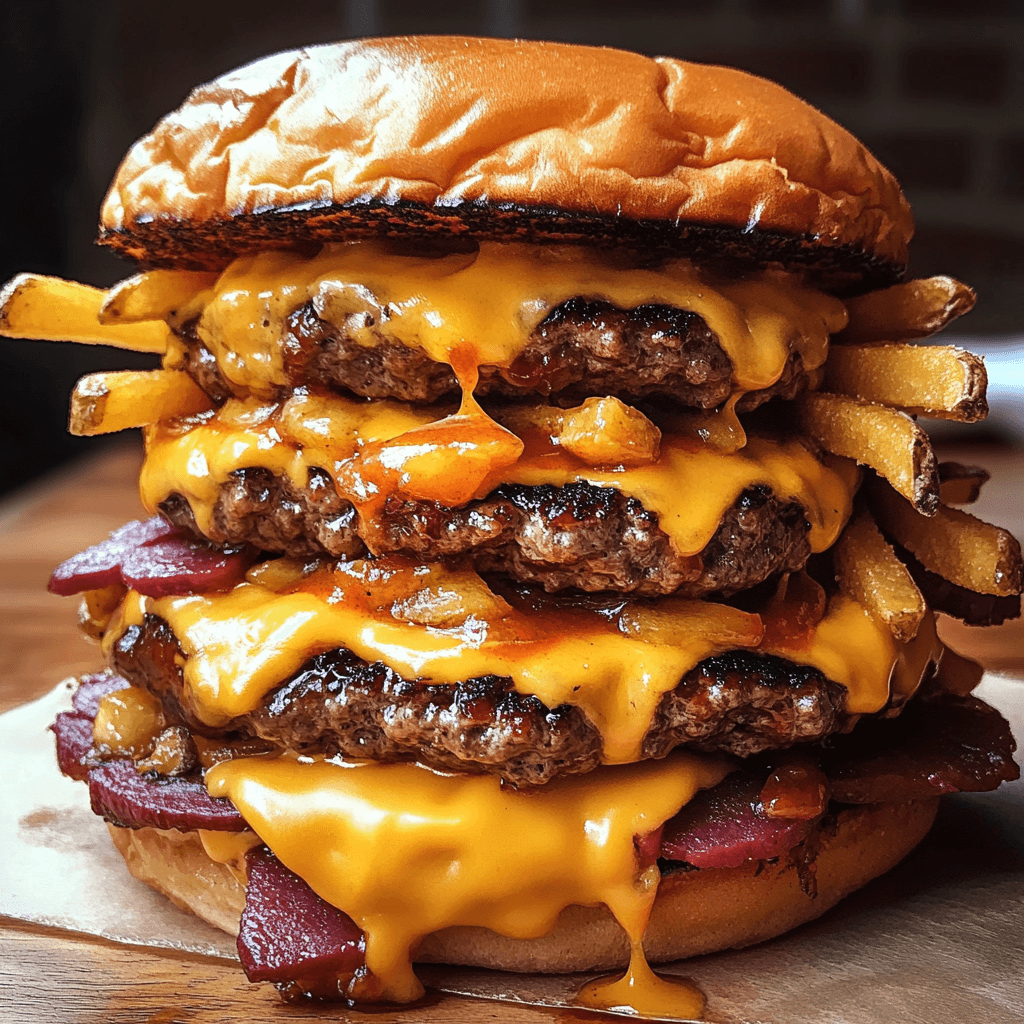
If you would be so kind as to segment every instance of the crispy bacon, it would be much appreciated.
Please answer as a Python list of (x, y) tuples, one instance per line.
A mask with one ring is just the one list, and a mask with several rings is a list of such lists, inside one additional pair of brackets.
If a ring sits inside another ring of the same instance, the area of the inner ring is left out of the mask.
[(239, 582), (256, 559), (257, 551), (249, 547), (221, 549), (172, 527), (159, 517), (144, 521), (133, 521), (113, 532), (108, 539), (73, 556), (55, 569), (48, 586), (51, 592), (65, 596), (120, 584), (132, 588), (145, 595), (156, 598), (178, 594), (197, 593), (227, 589)]
[(322, 899), (298, 876), (287, 868), (265, 847), (256, 847), (247, 853), (248, 883), (238, 939), (239, 956), (249, 981), (270, 981), (278, 983), (301, 981), (307, 989), (314, 987), (323, 998), (323, 986), (333, 983), (336, 998), (344, 998), (346, 982), (364, 962), (364, 944), (362, 932), (348, 916)]
[(1020, 776), (1020, 770), (1012, 758), (1016, 745), (1006, 720), (977, 697), (943, 693), (920, 696), (908, 703), (899, 718), (870, 720), (860, 723), (850, 734), (836, 738), (823, 754), (822, 766), (830, 780), (833, 799), (846, 803), (871, 803), (929, 798), (945, 793), (989, 791)]
[(736, 867), (748, 860), (764, 860), (781, 856), (806, 839), (814, 829), (818, 819), (794, 819), (768, 818), (761, 812), (760, 795), (766, 776), (765, 772), (739, 770), (731, 774), (716, 787), (698, 793), (664, 828), (661, 846), (661, 857), (686, 862), (700, 868)]
[(140, 774), (131, 760), (119, 759), (88, 769), (88, 782), (93, 812), (116, 825), (132, 828), (154, 827), (158, 829), (240, 831), (247, 829), (245, 821), (228, 800), (211, 797), (202, 781), (188, 777), (150, 778)]

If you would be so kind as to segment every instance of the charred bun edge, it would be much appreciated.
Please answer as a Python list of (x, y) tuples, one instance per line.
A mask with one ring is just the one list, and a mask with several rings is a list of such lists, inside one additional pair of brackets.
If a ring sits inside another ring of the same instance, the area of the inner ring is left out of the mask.
[[(809, 898), (801, 889), (796, 869), (781, 862), (752, 861), (735, 868), (668, 873), (663, 879), (643, 945), (651, 962), (665, 962), (754, 944), (779, 935), (822, 915), (846, 896), (894, 867), (925, 837), (935, 818), (939, 797), (926, 800), (858, 806), (840, 812), (835, 833), (824, 835), (816, 862), (817, 898)], [(605, 907), (572, 907), (564, 911), (553, 931), (537, 940), (511, 939), (480, 927), (451, 927), (430, 935), (421, 944), (415, 957), (416, 962), (453, 964), (522, 972), (557, 973), (624, 967), (630, 958), (627, 938)], [(134, 876), (231, 935), (237, 935), (245, 890), (226, 867), (210, 860), (196, 834), (152, 829), (130, 830), (109, 826), (114, 842)]]
[(740, 273), (775, 266), (806, 274), (810, 281), (825, 290), (847, 294), (885, 287), (905, 279), (904, 265), (881, 259), (853, 245), (827, 244), (818, 238), (729, 226), (649, 220), (507, 203), (470, 202), (454, 206), (430, 206), (412, 201), (359, 200), (344, 204), (303, 204), (199, 222), (166, 217), (139, 219), (126, 228), (101, 230), (99, 242), (143, 267), (218, 271), (240, 256), (272, 248), (314, 248), (322, 244), (371, 239), (391, 239), (447, 245), (485, 241), (590, 245), (622, 252), (632, 250), (645, 259), (687, 257)]

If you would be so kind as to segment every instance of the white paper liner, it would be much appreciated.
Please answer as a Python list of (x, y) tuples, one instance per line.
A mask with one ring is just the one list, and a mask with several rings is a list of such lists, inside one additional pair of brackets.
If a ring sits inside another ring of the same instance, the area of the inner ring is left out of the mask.
[[(944, 797), (932, 835), (903, 864), (815, 921), (779, 939), (748, 950), (703, 957), (658, 970), (694, 979), (708, 996), (708, 1020), (720, 1024), (870, 1024), (892, 1021), (920, 1024), (953, 1021), (1017, 1024), (1024, 1019), (1024, 780), (990, 793)], [(104, 823), (90, 811), (87, 787), (58, 774), (48, 727), (57, 713), (70, 707), (70, 685), (62, 685), (43, 698), (0, 716), (0, 779), (0, 915), (95, 935), (116, 941), (236, 959), (234, 940), (181, 910), (130, 876), (109, 840)], [(540, 976), (432, 966), (419, 969), (425, 983), (442, 991), (522, 1004), (565, 1007), (587, 976)], [(1024, 681), (988, 674), (976, 692), (1010, 719), (1015, 735), (1024, 738)]]

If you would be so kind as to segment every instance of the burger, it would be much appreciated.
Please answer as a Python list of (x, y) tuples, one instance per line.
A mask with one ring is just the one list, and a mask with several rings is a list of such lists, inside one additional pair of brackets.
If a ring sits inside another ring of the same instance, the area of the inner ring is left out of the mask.
[(905, 281), (911, 212), (892, 175), (843, 129), (778, 86), (738, 71), (599, 48), (488, 39), (424, 37), (364, 40), (275, 55), (200, 87), (127, 153), (102, 208), (100, 243), (136, 262), (139, 272), (107, 290), (25, 274), (7, 284), (0, 307), (2, 332), (161, 352), (162, 369), (86, 376), (72, 395), (71, 430), (88, 435), (142, 426), (147, 447), (139, 487), (150, 514), (57, 568), (50, 589), (82, 596), (82, 628), (101, 645), (107, 668), (86, 678), (54, 727), (61, 770), (84, 781), (131, 873), (232, 934), (249, 979), (273, 981), (287, 997), (410, 1002), (424, 991), (412, 964), (429, 961), (527, 971), (624, 971), (580, 990), (583, 1005), (683, 1017), (701, 1014), (700, 992), (658, 978), (647, 965), (762, 941), (815, 917), (902, 859), (927, 833), (942, 792), (990, 790), (1017, 775), (1007, 723), (971, 693), (981, 669), (939, 643), (935, 612), (986, 625), (1020, 613), (1021, 550), (1010, 535), (963, 512), (987, 477), (980, 468), (938, 463), (917, 415), (967, 421), (985, 416), (984, 366), (959, 348), (916, 344), (971, 307), (974, 293), (949, 277)]

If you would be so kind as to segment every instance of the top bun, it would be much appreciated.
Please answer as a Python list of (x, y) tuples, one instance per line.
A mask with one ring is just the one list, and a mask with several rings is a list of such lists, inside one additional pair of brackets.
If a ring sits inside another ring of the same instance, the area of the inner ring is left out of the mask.
[(283, 53), (260, 60), (198, 88), (128, 152), (103, 203), (100, 241), (146, 265), (215, 268), (256, 247), (388, 235), (449, 236), (630, 245), (678, 255), (722, 255), (810, 270), (838, 287), (863, 287), (897, 281), (905, 270), (913, 218), (893, 176), (849, 133), (778, 85), (740, 71), (601, 48), (537, 42), (453, 37), (407, 37), (354, 41)]

